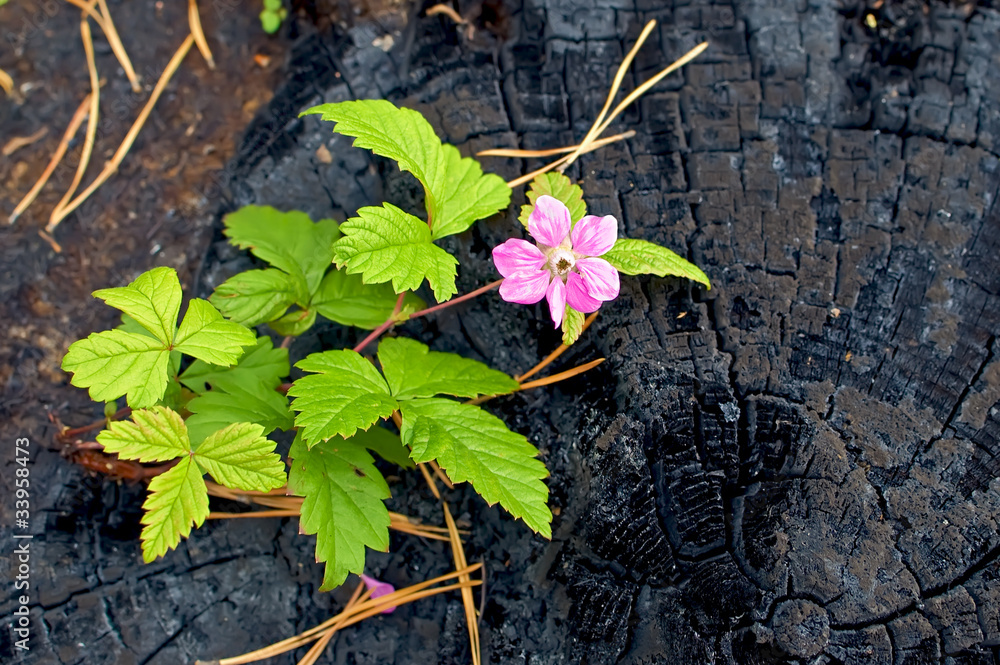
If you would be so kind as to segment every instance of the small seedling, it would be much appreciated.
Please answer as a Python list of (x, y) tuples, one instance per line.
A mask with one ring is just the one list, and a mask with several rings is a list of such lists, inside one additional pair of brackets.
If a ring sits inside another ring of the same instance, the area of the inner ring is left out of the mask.
[[(568, 345), (577, 341), (585, 316), (618, 296), (621, 274), (677, 275), (710, 285), (703, 271), (667, 249), (642, 240), (618, 238), (618, 221), (610, 215), (588, 215), (581, 188), (559, 173), (545, 173), (532, 182), (519, 218), (537, 244), (514, 237), (495, 248), (492, 257), (503, 279), (456, 299), (459, 261), (436, 242), (509, 207), (511, 186), (440, 140), (418, 112), (382, 101), (352, 101), (311, 108), (359, 146), (394, 160), (421, 183), (425, 191), (426, 220), (386, 203), (362, 208), (347, 222), (311, 221), (304, 213), (251, 205), (225, 217), (225, 232), (231, 243), (252, 253), (269, 267), (239, 273), (218, 287), (208, 301), (192, 299), (180, 324), (181, 286), (173, 269), (156, 267), (127, 286), (93, 294), (123, 312), (123, 325), (72, 344), (62, 364), (77, 386), (88, 388), (94, 400), (110, 402), (124, 396), (132, 410), (130, 421), (111, 422), (97, 438), (107, 452), (142, 462), (172, 463), (150, 483), (141, 537), (147, 562), (173, 548), (209, 515), (205, 474), (232, 490), (264, 492), (284, 486), (301, 498), (301, 532), (316, 535), (316, 559), (326, 563), (323, 590), (341, 585), (349, 573), (363, 573), (366, 548), (388, 550), (390, 515), (384, 503), (391, 492), (371, 453), (397, 465), (434, 464), (454, 483), (468, 482), (491, 505), (498, 503), (542, 537), (552, 537), (545, 468), (534, 445), (479, 404), (487, 398), (554, 382), (558, 377), (525, 384), (485, 364), (402, 337), (383, 337), (372, 359), (361, 352), (398, 323), (431, 313), (498, 287), (504, 301), (528, 304), (547, 299), (550, 317)], [(320, 316), (340, 324), (373, 331), (352, 349), (330, 349), (309, 355), (295, 365), (304, 375), (289, 383), (287, 343), (277, 347), (250, 329), (265, 324), (288, 341), (309, 329)], [(276, 430), (295, 431), (287, 471), (269, 436)], [(413, 293), (426, 282), (439, 304), (430, 307)], [(373, 581), (373, 598), (389, 591)]]

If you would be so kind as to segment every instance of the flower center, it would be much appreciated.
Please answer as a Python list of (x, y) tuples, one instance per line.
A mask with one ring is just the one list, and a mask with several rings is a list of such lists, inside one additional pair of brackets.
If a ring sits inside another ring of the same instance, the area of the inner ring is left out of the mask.
[(564, 278), (575, 266), (576, 258), (572, 252), (564, 249), (556, 249), (549, 255), (548, 268), (553, 274)]

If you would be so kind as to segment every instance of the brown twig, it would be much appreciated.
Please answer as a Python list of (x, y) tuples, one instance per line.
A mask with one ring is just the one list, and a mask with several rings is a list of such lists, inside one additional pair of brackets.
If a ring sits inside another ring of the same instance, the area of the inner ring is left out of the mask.
[[(514, 378), (520, 383), (533, 376), (553, 362), (569, 349), (569, 346), (562, 344), (539, 363), (525, 373)], [(581, 329), (581, 334), (586, 331), (596, 318), (599, 312), (594, 312), (586, 318)]]
[(25, 196), (8, 218), (8, 223), (13, 224), (17, 219), (33, 202), (58, 166), (68, 149), (69, 144), (88, 114), (91, 102), (92, 93), (86, 96), (76, 110), (56, 150), (42, 174), (29, 192)]
[(60, 222), (71, 213), (116, 172), (119, 166), (128, 152), (166, 86), (194, 43), (194, 36), (189, 34), (175, 53), (155, 86), (149, 99), (111, 160), (93, 182), (79, 195), (70, 203), (62, 209), (57, 217), (51, 219), (45, 230), (51, 233)]
[(14, 90), (14, 83), (12, 77), (7, 72), (0, 68), (0, 86), (8, 96), (13, 96)]
[(45, 137), (48, 133), (50, 127), (44, 126), (29, 136), (15, 137), (6, 142), (0, 152), (3, 156), (9, 156), (21, 148), (29, 146)]
[(88, 18), (84, 15), (81, 19), (80, 27), (91, 84), (91, 102), (88, 117), (88, 124), (85, 139), (77, 169), (70, 186), (53, 210), (50, 216), (50, 223), (73, 196), (76, 192), (89, 165), (96, 137), (99, 116), (100, 96), (100, 84), (95, 59), (93, 41)]
[[(266, 647), (235, 657), (212, 661), (213, 665), (241, 665), (277, 656), (314, 641), (333, 625), (343, 628), (380, 613), (392, 606), (400, 606), (423, 598), (469, 586), (478, 586), (478, 581), (461, 582), (431, 589), (434, 585), (472, 573), (480, 568), (480, 564), (475, 564), (463, 570), (452, 572), (373, 599), (357, 603), (309, 630)], [(204, 665), (210, 665), (201, 661), (195, 661)]]
[(202, 28), (197, 0), (189, 0), (188, 7), (188, 13), (190, 30), (194, 37), (199, 50), (206, 61), (209, 69), (214, 70), (216, 66), (213, 56)]
[(103, 24), (99, 24), (106, 36), (113, 52), (121, 65), (131, 85), (133, 92), (138, 93), (142, 91), (141, 83), (132, 65), (119, 36), (107, 5), (106, 0), (98, 0), (103, 18)]

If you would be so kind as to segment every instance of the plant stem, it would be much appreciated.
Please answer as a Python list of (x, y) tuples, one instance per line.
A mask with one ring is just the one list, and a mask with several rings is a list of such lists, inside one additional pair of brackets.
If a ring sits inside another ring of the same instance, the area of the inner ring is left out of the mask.
[[(503, 280), (501, 279), (479, 288), (469, 293), (440, 304), (426, 308), (410, 315), (407, 320), (431, 314), (476, 297), (499, 287)], [(399, 298), (393, 312), (384, 323), (374, 330), (356, 346), (353, 350), (360, 353), (366, 346), (375, 340), (397, 323), (396, 317), (401, 309), (405, 291)]]
[(501, 279), (486, 285), (469, 293), (446, 302), (419, 311), (409, 316), (410, 319), (416, 318), (430, 314), (460, 303), (478, 296), (499, 287), (503, 280)]
[(401, 309), (406, 291), (400, 293), (393, 311), (383, 324), (374, 330), (352, 349), (356, 352), (360, 353), (369, 343), (373, 342), (396, 323), (395, 318)]

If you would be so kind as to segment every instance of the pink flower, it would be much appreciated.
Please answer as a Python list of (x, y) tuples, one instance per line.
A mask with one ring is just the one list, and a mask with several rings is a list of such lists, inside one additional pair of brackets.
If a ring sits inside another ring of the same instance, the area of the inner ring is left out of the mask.
[[(393, 593), (395, 590), (394, 586), (363, 574), (360, 577), (368, 589), (372, 590), (370, 598), (373, 599)], [(397, 606), (390, 606), (382, 611), (383, 614), (393, 613)]]
[(583, 314), (596, 311), (602, 303), (619, 296), (620, 278), (617, 270), (604, 259), (597, 258), (611, 249), (617, 240), (617, 220), (612, 216), (585, 216), (573, 226), (568, 208), (560, 201), (548, 195), (538, 197), (529, 219), (529, 233), (537, 241), (537, 246), (525, 240), (512, 238), (495, 248), (492, 253), (495, 265), (504, 278), (500, 288), (500, 295), (505, 301), (523, 304), (534, 304), (546, 297), (555, 327), (560, 327), (566, 304)]

